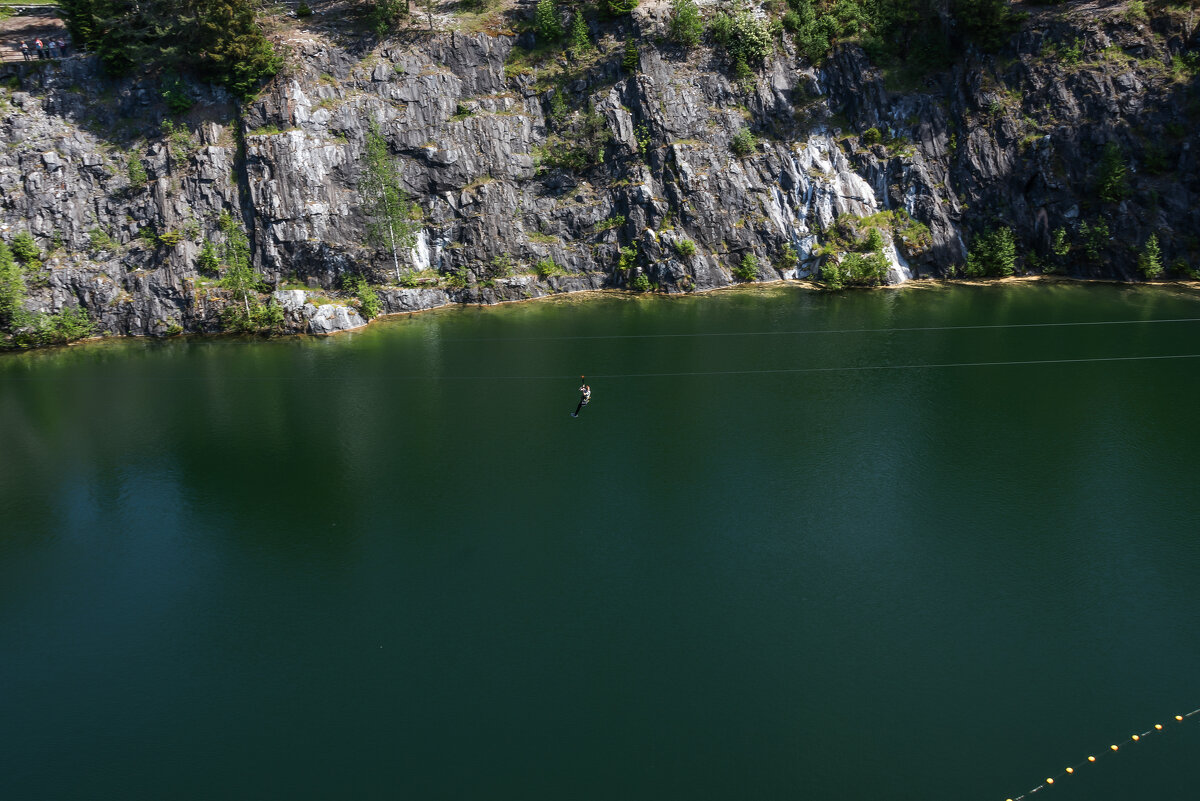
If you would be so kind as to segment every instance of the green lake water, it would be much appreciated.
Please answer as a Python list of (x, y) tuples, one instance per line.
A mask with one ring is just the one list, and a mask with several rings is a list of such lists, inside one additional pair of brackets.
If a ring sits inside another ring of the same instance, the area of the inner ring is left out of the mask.
[[(1181, 289), (1044, 283), (821, 294), (789, 286), (679, 298), (598, 296), (400, 317), (328, 339), (127, 341), (0, 357), (0, 795), (7, 799), (920, 799), (1004, 801), (1094, 754), (1098, 761), (1037, 794), (1038, 800), (1194, 799), (1200, 780), (1200, 717), (1172, 720), (1200, 706), (1200, 358), (888, 369), (843, 368), (1200, 354), (1200, 321), (1030, 327), (1034, 324), (1200, 318), (1200, 293)], [(572, 420), (579, 374), (588, 373), (594, 402)], [(1107, 747), (1162, 722), (1166, 730), (1113, 752)]]

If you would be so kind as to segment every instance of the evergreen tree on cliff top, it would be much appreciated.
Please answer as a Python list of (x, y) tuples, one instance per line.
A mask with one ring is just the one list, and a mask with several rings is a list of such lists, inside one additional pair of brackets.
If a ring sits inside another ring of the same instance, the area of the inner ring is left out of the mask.
[(222, 85), (242, 99), (249, 97), (263, 81), (275, 74), (281, 65), (281, 60), (259, 26), (250, 0), (60, 0), (66, 23), (77, 45), (97, 54), (109, 74), (118, 76), (149, 69), (162, 68), (183, 72)]

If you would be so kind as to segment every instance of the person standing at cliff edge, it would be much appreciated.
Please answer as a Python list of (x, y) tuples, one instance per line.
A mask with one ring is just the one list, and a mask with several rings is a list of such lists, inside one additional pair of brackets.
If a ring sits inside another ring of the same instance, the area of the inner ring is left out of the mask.
[(579, 403), (576, 409), (571, 415), (573, 417), (578, 417), (583, 407), (587, 405), (590, 401), (591, 393), (590, 387), (586, 384), (585, 377), (581, 375), (581, 385), (579, 389), (581, 395)]

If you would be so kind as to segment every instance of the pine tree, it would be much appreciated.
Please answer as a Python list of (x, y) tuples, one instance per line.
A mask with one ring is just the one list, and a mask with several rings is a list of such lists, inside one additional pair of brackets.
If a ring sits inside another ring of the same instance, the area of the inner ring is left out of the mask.
[(256, 21), (255, 3), (250, 0), (62, 0), (61, 6), (69, 31), (78, 45), (98, 55), (106, 71), (111, 75), (126, 76), (135, 69), (163, 68), (170, 71), (183, 72), (223, 85), (240, 98), (249, 98), (264, 80), (277, 72), (283, 62)]
[(623, 68), (630, 73), (636, 73), (639, 67), (640, 59), (638, 48), (635, 40), (629, 38), (625, 45), (622, 63)]
[(554, 0), (539, 0), (536, 7), (535, 16), (535, 26), (539, 40), (544, 45), (557, 41), (563, 34), (563, 29), (559, 17), (558, 8)]
[(1138, 261), (1139, 269), (1147, 279), (1153, 279), (1159, 276), (1163, 271), (1160, 246), (1157, 235), (1152, 233), (1145, 244), (1143, 251), (1140, 255)]
[(577, 58), (591, 49), (592, 45), (590, 38), (588, 27), (583, 17), (581, 12), (577, 9), (574, 16), (570, 37), (570, 48), (572, 55)]

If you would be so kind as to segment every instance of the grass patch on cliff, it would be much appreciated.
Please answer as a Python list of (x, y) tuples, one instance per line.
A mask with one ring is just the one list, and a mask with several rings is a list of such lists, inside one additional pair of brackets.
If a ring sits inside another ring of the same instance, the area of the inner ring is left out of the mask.
[(898, 243), (908, 258), (921, 253), (932, 247), (932, 234), (926, 225), (914, 219), (903, 209), (883, 211), (860, 218), (847, 214), (840, 215), (823, 236), (823, 248), (826, 253), (837, 253), (849, 251), (875, 250), (883, 247), (883, 238), (889, 238)]
[(247, 131), (246, 136), (271, 136), (285, 133), (298, 129), (294, 127), (281, 128), (277, 125), (272, 123), (261, 126)]
[(462, 0), (452, 5), (453, 13), (457, 21), (456, 29), (468, 33), (484, 33), (494, 36), (511, 36), (517, 33), (510, 10), (504, 0)]
[(535, 71), (553, 61), (557, 56), (561, 55), (561, 50), (554, 47), (544, 46), (529, 48), (514, 46), (506, 59), (504, 67), (506, 79), (510, 80), (521, 75), (533, 75)]

